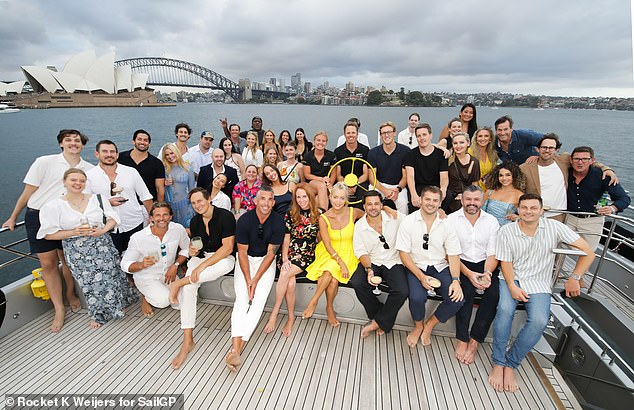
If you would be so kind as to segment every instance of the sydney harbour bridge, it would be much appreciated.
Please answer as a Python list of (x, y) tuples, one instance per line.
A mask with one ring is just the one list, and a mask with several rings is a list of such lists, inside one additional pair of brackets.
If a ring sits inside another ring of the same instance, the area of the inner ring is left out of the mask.
[(116, 66), (130, 65), (133, 73), (145, 73), (149, 75), (147, 85), (160, 86), (176, 86), (192, 88), (202, 88), (222, 91), (237, 102), (247, 100), (252, 96), (257, 98), (276, 99), (288, 97), (289, 93), (269, 90), (246, 89), (239, 84), (210, 69), (187, 61), (158, 57), (142, 57), (115, 61)]

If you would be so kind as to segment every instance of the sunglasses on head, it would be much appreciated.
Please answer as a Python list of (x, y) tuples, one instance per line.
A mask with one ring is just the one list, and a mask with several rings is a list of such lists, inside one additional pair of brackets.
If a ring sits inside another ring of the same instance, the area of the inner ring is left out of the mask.
[(383, 242), (383, 248), (386, 249), (390, 249), (389, 245), (386, 241), (385, 237), (383, 235), (379, 235), (379, 239), (382, 244)]
[(424, 234), (423, 237), (424, 242), (423, 242), (422, 246), (424, 250), (428, 250), (429, 248), (429, 234)]

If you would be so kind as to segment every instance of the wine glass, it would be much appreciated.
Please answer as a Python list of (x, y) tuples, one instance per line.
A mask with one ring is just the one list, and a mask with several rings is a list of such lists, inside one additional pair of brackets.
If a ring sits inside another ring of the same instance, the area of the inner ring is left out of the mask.
[(370, 279), (370, 281), (375, 287), (372, 292), (373, 294), (377, 295), (377, 296), (381, 294), (381, 290), (378, 287), (378, 285), (382, 283), (382, 277), (378, 276), (372, 276)]
[[(437, 288), (441, 286), (441, 281), (436, 278), (429, 276), (427, 278), (427, 283), (433, 287), (431, 288)], [(432, 289), (427, 291), (429, 297), (433, 297), (437, 296), (437, 294), (434, 289)]]

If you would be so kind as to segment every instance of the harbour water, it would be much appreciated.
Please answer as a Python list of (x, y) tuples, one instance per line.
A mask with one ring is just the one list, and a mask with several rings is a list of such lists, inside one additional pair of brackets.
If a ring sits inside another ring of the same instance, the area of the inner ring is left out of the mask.
[[(94, 144), (101, 139), (112, 139), (122, 151), (131, 148), (131, 137), (134, 130), (143, 128), (152, 134), (151, 152), (156, 154), (163, 144), (174, 140), (173, 126), (180, 122), (188, 123), (193, 130), (190, 146), (196, 144), (202, 131), (207, 130), (214, 134), (216, 146), (223, 135), (218, 119), (226, 117), (230, 123), (235, 121), (244, 129), (250, 128), (251, 118), (255, 115), (262, 116), (265, 129), (272, 128), (277, 136), (282, 129), (289, 129), (292, 135), (297, 127), (303, 127), (310, 140), (317, 130), (325, 130), (329, 136), (329, 148), (333, 149), (347, 119), (354, 116), (361, 120), (361, 132), (368, 135), (371, 145), (376, 144), (378, 124), (389, 120), (395, 122), (399, 131), (407, 126), (407, 119), (411, 112), (420, 112), (422, 121), (431, 124), (435, 140), (448, 120), (458, 114), (459, 107), (437, 108), (286, 105), (253, 105), (197, 104), (187, 103), (172, 107), (150, 108), (95, 108), (28, 110), (0, 117), (0, 135), (2, 140), (0, 177), (3, 182), (3, 191), (0, 197), (0, 218), (3, 222), (10, 214), (23, 187), (22, 180), (33, 160), (39, 156), (59, 152), (55, 137), (61, 128), (75, 128), (86, 134), (90, 140), (84, 151), (83, 158), (95, 164)], [(589, 145), (595, 149), (598, 160), (611, 166), (617, 173), (623, 186), (630, 190), (634, 189), (634, 164), (631, 159), (633, 138), (631, 125), (634, 119), (634, 112), (624, 111), (502, 108), (495, 110), (488, 107), (477, 107), (478, 126), (492, 125), (498, 117), (507, 114), (514, 118), (515, 128), (528, 128), (543, 132), (556, 132), (563, 142), (562, 151), (569, 151), (577, 145)], [(0, 286), (8, 283), (6, 274), (0, 271)]]

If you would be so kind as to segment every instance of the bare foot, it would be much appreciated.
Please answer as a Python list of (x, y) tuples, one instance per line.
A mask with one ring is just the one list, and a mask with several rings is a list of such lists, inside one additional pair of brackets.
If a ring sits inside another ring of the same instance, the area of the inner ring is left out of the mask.
[(460, 362), (463, 363), (466, 352), (467, 351), (468, 343), (458, 340), (457, 345), (456, 343), (455, 355), (456, 359)]
[(516, 381), (514, 371), (511, 367), (504, 367), (503, 372), (503, 379), (504, 391), (516, 393), (519, 389), (519, 387)]
[(141, 298), (141, 308), (143, 315), (147, 318), (153, 316), (154, 312), (152, 305), (150, 305), (147, 301), (143, 295)]
[(282, 334), (287, 337), (291, 335), (295, 319), (295, 315), (291, 316), (289, 315), (288, 319), (282, 330)]
[(305, 310), (303, 311), (302, 318), (305, 319), (312, 317), (317, 305), (315, 304), (309, 303)]
[(420, 338), (423, 346), (427, 346), (431, 345), (431, 335), (433, 328), (430, 326), (426, 326), (423, 331)]
[(277, 323), (277, 313), (271, 313), (271, 315), (264, 329), (264, 333), (268, 334), (274, 331), (275, 328)]
[(379, 328), (378, 324), (373, 320), (371, 322), (362, 328), (361, 333), (361, 338), (364, 339), (368, 337), (371, 333), (378, 330)]
[(379, 328), (378, 330), (377, 328), (376, 334), (380, 336), (385, 334), (385, 330), (384, 332), (383, 330)]
[(237, 371), (237, 367), (241, 364), (241, 358), (239, 354), (232, 349), (231, 349), (227, 355), (225, 361), (227, 366), (232, 372), (236, 372)]
[(326, 309), (327, 314), (327, 318), (329, 323), (332, 327), (336, 327), (340, 325), (340, 323), (337, 318), (334, 309), (330, 308), (329, 308)]
[(93, 320), (93, 321), (90, 322), (88, 326), (89, 326), (90, 329), (97, 329), (101, 327), (102, 325)]
[(169, 303), (172, 305), (178, 305), (178, 292), (180, 288), (177, 284), (176, 286), (176, 281), (169, 283)]
[(60, 311), (62, 312), (56, 311), (55, 316), (50, 328), (52, 333), (56, 333), (60, 332), (64, 324), (65, 312), (64, 308)]
[(73, 293), (75, 292), (71, 292), (66, 295), (66, 297), (69, 303), (71, 311), (74, 313), (78, 312), (81, 308), (81, 304), (80, 299)]
[(469, 343), (466, 351), (463, 358), (462, 363), (467, 364), (467, 365), (471, 364), (475, 361), (475, 357), (478, 347), (479, 343), (472, 339), (471, 339)]
[(173, 359), (171, 363), (171, 367), (175, 370), (179, 369), (185, 361), (189, 353), (196, 347), (194, 342), (189, 343), (183, 344), (177, 356)]
[(506, 368), (498, 365), (494, 365), (488, 378), (489, 384), (493, 387), (495, 391), (500, 392), (504, 392), (504, 373)]
[(407, 339), (407, 344), (412, 348), (416, 346), (421, 335), (424, 329), (424, 327), (420, 326), (421, 327), (416, 327), (408, 334)]

